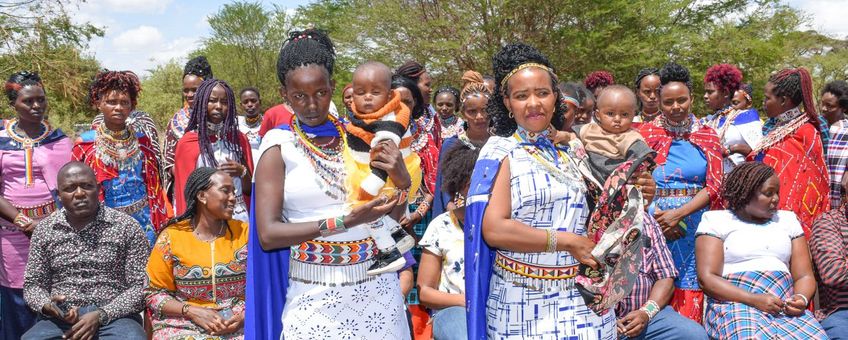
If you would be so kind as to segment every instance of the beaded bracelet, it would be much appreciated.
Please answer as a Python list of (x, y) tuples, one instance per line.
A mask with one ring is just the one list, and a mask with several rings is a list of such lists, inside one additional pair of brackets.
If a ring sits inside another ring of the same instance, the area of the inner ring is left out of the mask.
[(184, 303), (181, 310), (181, 315), (183, 315), (183, 316), (187, 315), (188, 310), (190, 306), (189, 304), (185, 303)]
[(19, 212), (15, 217), (13, 223), (17, 226), (21, 228), (25, 227), (33, 222), (32, 219), (27, 216), (23, 213)]
[(320, 235), (324, 237), (340, 233), (346, 230), (343, 219), (344, 219), (344, 216), (337, 216), (339, 217), (330, 218), (323, 220), (319, 221), (319, 229)]
[(649, 300), (639, 309), (644, 312), (648, 315), (649, 319), (650, 320), (660, 311), (658, 304), (655, 301)]
[(398, 201), (396, 205), (399, 206), (406, 204), (408, 200), (409, 188), (405, 189), (398, 189), (396, 190), (396, 194), (398, 198)]
[(550, 229), (546, 229), (547, 241), (545, 252), (551, 253), (556, 251), (557, 239), (557, 235), (555, 231)]

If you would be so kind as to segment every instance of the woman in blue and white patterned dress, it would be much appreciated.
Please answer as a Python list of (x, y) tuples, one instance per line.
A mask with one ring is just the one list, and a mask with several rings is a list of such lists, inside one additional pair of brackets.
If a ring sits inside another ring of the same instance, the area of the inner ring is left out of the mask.
[(482, 149), (472, 176), (466, 212), (466, 291), (469, 339), (612, 339), (616, 337), (614, 312), (609, 310), (599, 315), (590, 310), (574, 286), (574, 279), (581, 263), (595, 267), (597, 263), (590, 253), (594, 243), (586, 237), (586, 221), (590, 211), (586, 198), (587, 188), (579, 168), (581, 156), (585, 154), (579, 141), (572, 142), (567, 146), (553, 142), (556, 132), (553, 126), (560, 126), (566, 106), (556, 86), (557, 79), (547, 59), (532, 47), (521, 44), (511, 44), (503, 48), (494, 58), (493, 68), (496, 79), (496, 89), (487, 109), (492, 120), (495, 134)]

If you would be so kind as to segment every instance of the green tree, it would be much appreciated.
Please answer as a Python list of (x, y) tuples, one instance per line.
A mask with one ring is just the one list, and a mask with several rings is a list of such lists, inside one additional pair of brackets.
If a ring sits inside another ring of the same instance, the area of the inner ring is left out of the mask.
[[(142, 81), (142, 91), (139, 97), (138, 108), (149, 113), (161, 128), (166, 128), (168, 120), (172, 117), (174, 113), (182, 107), (183, 103), (181, 88), (182, 88), (183, 65), (174, 60), (167, 63), (159, 65), (150, 70), (150, 75)], [(164, 136), (164, 131), (159, 135)]]

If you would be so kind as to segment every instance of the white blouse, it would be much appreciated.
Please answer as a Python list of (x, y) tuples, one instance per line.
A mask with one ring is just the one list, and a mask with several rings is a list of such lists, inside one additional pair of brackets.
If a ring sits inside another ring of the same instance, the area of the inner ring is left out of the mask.
[(697, 230), (697, 236), (709, 235), (724, 240), (724, 257), (723, 276), (733, 273), (752, 271), (779, 271), (788, 272), (793, 240), (804, 235), (800, 222), (792, 211), (778, 211), (769, 222), (762, 224), (756, 224), (743, 221), (738, 218), (729, 209), (719, 211), (711, 211), (704, 213)]

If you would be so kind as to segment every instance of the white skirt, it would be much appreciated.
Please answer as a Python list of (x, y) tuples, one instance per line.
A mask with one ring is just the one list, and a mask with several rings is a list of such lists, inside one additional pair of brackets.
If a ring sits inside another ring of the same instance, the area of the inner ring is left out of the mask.
[(392, 339), (410, 339), (410, 333), (397, 273), (380, 274), (375, 279), (353, 285), (332, 287), (289, 280), (286, 302), (282, 317), (283, 331), (281, 338), (286, 340), (305, 339)]

